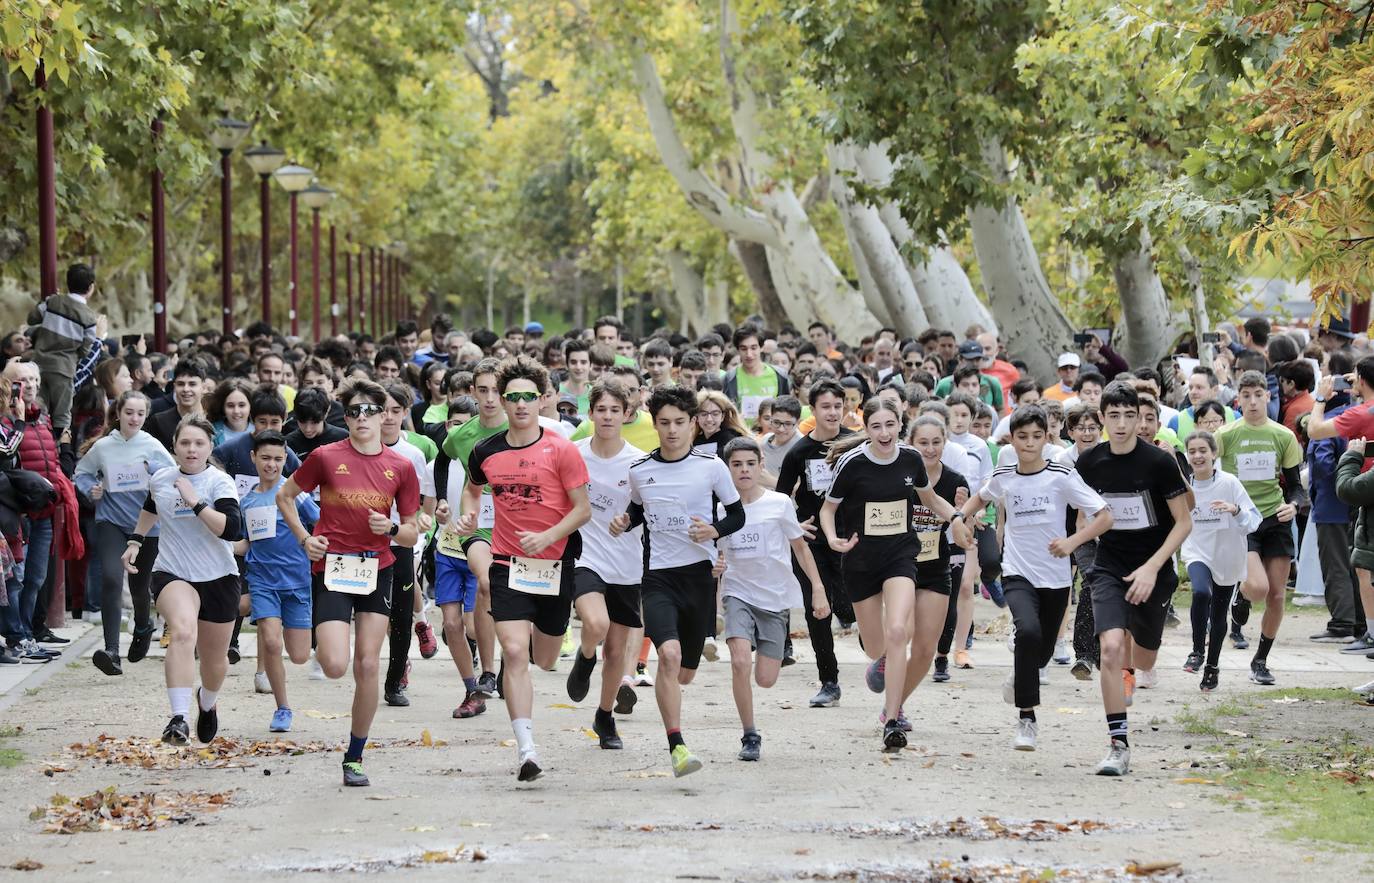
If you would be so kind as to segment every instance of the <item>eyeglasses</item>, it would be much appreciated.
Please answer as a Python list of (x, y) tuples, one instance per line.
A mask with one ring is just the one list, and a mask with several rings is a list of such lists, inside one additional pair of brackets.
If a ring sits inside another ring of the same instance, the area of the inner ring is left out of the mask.
[(721, 410), (702, 410), (697, 413), (699, 417), (711, 419), (720, 419), (724, 413)]
[(356, 419), (380, 415), (384, 410), (382, 406), (370, 403), (350, 405), (344, 409), (345, 416), (349, 418)]
[(532, 391), (520, 391), (516, 392), (508, 392), (503, 394), (503, 399), (508, 402), (515, 403), (523, 402), (528, 403), (534, 402), (540, 398), (540, 393)]
[(774, 419), (770, 421), (772, 426), (778, 429), (789, 429), (794, 428), (798, 425), (795, 421)]

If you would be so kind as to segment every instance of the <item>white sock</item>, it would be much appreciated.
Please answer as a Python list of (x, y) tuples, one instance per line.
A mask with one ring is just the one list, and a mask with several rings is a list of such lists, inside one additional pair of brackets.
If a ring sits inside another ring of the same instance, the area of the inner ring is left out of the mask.
[(512, 728), (516, 738), (518, 751), (522, 757), (534, 753), (533, 725), (532, 719), (526, 718), (512, 719)]
[(1366, 617), (1366, 633), (1369, 634), (1374, 635), (1374, 617)]
[(191, 703), (192, 687), (169, 687), (166, 691), (173, 716), (187, 717)]
[(199, 693), (199, 704), (202, 711), (208, 711), (214, 708), (217, 697), (217, 691), (210, 691), (201, 686)]

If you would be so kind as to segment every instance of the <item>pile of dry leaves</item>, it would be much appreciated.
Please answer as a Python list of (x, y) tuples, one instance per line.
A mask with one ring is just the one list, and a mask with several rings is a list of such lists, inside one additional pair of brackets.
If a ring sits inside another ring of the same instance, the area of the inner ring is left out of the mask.
[[(144, 737), (116, 737), (102, 733), (93, 742), (69, 744), (65, 750), (66, 757), (93, 761), (99, 764), (127, 766), (160, 770), (194, 768), (238, 768), (254, 766), (254, 760), (260, 758), (301, 755), (342, 750), (342, 745), (315, 741), (299, 743), (285, 739), (256, 741), (217, 737), (207, 745), (199, 747), (175, 747), (166, 745), (156, 739)], [(368, 748), (409, 747), (445, 747), (448, 742), (434, 739), (428, 730), (424, 730), (419, 739), (404, 739), (369, 743)], [(69, 771), (71, 767), (61, 764), (50, 764), (44, 769), (47, 775)]]
[(195, 791), (143, 792), (131, 795), (118, 793), (113, 786), (85, 796), (72, 798), (59, 794), (53, 796), (48, 805), (35, 808), (30, 815), (31, 820), (46, 819), (45, 833), (69, 834), (114, 830), (154, 830), (174, 824), (183, 824), (194, 820), (198, 813), (214, 812), (230, 803), (232, 792), (215, 792)]

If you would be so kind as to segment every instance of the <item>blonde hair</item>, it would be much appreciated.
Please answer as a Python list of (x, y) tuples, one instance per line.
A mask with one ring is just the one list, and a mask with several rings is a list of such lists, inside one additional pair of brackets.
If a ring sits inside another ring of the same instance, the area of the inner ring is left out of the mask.
[[(737, 409), (732, 401), (720, 391), (705, 389), (697, 392), (697, 402), (698, 412), (703, 405), (709, 402), (720, 408), (722, 412), (722, 428), (728, 428), (743, 436), (749, 435), (750, 431), (743, 422)], [(701, 435), (700, 426), (696, 432)]]

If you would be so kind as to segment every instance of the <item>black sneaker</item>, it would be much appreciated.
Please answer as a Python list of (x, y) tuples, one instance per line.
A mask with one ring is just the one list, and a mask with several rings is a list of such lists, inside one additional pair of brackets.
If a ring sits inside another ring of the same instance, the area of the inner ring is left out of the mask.
[(150, 647), (154, 631), (151, 627), (145, 630), (135, 629), (132, 635), (130, 644), (127, 654), (127, 660), (132, 663), (137, 663), (145, 658)]
[(1077, 658), (1073, 663), (1070, 671), (1073, 677), (1080, 681), (1088, 681), (1092, 678), (1093, 672), (1093, 666), (1088, 660), (1081, 658)]
[(599, 739), (600, 748), (607, 750), (623, 750), (623, 742), (617, 731), (613, 717), (604, 729), (598, 720), (593, 721), (593, 730)]
[(624, 715), (632, 714), (635, 705), (637, 701), (637, 695), (633, 688), (628, 684), (622, 681), (618, 689), (616, 696), (616, 702), (614, 708), (614, 713)]
[(1237, 590), (1233, 599), (1231, 607), (1231, 613), (1233, 628), (1238, 632), (1240, 626), (1247, 624), (1251, 611), (1252, 606), (1251, 602), (1247, 599)]
[(527, 782), (534, 781), (542, 775), (542, 769), (535, 758), (531, 757), (523, 762), (519, 769), (517, 779), (521, 782)]
[(497, 696), (504, 700), (504, 659), (502, 659), (498, 672), (495, 679), (495, 688)]
[(209, 744), (214, 738), (218, 729), (218, 722), (217, 705), (208, 710), (201, 710), (199, 700), (199, 689), (196, 695), (197, 720), (196, 725), (196, 734), (199, 741)]
[(1269, 670), (1265, 661), (1255, 660), (1251, 664), (1251, 671), (1250, 680), (1256, 684), (1268, 686), (1276, 684), (1276, 679)]
[(1217, 689), (1219, 681), (1219, 668), (1215, 666), (1205, 666), (1203, 670), (1203, 676), (1200, 683), (1200, 690), (1205, 693), (1211, 692)]
[(885, 749), (894, 751), (907, 747), (907, 737), (898, 719), (894, 718), (889, 720), (884, 724), (883, 742)]
[(41, 644), (52, 644), (61, 645), (69, 643), (70, 639), (59, 637), (49, 629), (45, 629), (35, 632), (34, 638)]
[(111, 676), (115, 676), (122, 675), (122, 670), (118, 656), (103, 649), (99, 649), (93, 654), (92, 659), (94, 665), (105, 674)]
[(761, 754), (761, 745), (762, 739), (760, 734), (755, 732), (744, 734), (741, 739), (741, 749), (738, 754), (738, 759), (742, 761), (759, 761)]
[(818, 692), (809, 702), (809, 706), (813, 708), (831, 708), (836, 707), (840, 704), (841, 696), (841, 689), (837, 682), (824, 682)]
[(585, 698), (589, 691), (591, 683), (591, 677), (597, 663), (596, 655), (589, 657), (582, 656), (580, 649), (576, 655), (567, 678), (566, 684), (567, 694), (572, 701), (579, 702)]
[(942, 683), (950, 680), (948, 656), (937, 656), (934, 660), (934, 669), (932, 677), (934, 682)]
[(493, 698), (496, 694), (496, 677), (494, 673), (485, 670), (479, 677), (474, 692), (484, 699), (488, 699)]
[(231, 644), (227, 651), (227, 659), (230, 664), (238, 664), (241, 660), (241, 653), (239, 647), (235, 644)]
[(792, 641), (789, 636), (785, 642), (783, 658), (781, 662), (781, 667), (787, 667), (796, 663)]
[(0, 642), (0, 665), (14, 665), (21, 664), (22, 660), (18, 656), (11, 652), (9, 648), (2, 642)]
[(189, 726), (185, 718), (180, 715), (174, 715), (164, 729), (161, 739), (163, 743), (176, 746), (184, 746), (189, 744), (190, 739)]
[(1203, 657), (1201, 653), (1194, 651), (1189, 654), (1183, 666), (1184, 671), (1190, 673), (1196, 673), (1203, 665)]
[(1177, 628), (1182, 624), (1174, 608), (1171, 601), (1166, 611), (1166, 618), (1165, 623), (1167, 628)]
[(387, 705), (395, 707), (408, 707), (410, 702), (404, 689), (398, 687), (394, 689), (388, 688), (384, 688), (384, 698)]
[(353, 761), (345, 760), (342, 764), (343, 785), (350, 787), (365, 787), (370, 786), (370, 781), (364, 772), (361, 761)]
[(1232, 642), (1235, 649), (1244, 650), (1250, 646), (1241, 629), (1238, 625), (1233, 627), (1229, 637)]

